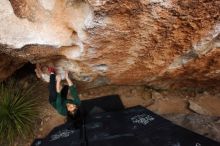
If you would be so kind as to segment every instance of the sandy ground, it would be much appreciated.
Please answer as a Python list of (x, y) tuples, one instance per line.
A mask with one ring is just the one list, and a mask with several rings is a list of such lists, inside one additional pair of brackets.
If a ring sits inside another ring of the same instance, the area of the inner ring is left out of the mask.
[[(200, 104), (204, 106), (190, 109), (190, 100), (199, 105), (201, 101), (201, 97), (210, 98), (213, 103), (208, 104), (218, 106), (220, 103), (220, 94), (219, 90), (207, 91), (203, 91), (199, 93), (194, 91), (178, 90), (156, 90), (148, 87), (142, 86), (105, 86), (94, 89), (86, 90), (79, 93), (81, 100), (90, 99), (97, 97), (108, 95), (116, 94), (120, 95), (120, 97), (125, 107), (129, 107), (137, 105), (141, 105), (153, 111), (177, 124), (182, 126), (195, 132), (220, 142), (220, 114), (215, 111), (220, 111), (220, 107), (212, 107), (210, 111), (210, 107), (204, 107), (205, 103)], [(59, 115), (51, 106), (48, 101), (48, 84), (38, 80), (41, 83), (36, 87), (39, 92), (39, 100), (41, 100), (40, 117), (36, 122), (34, 133), (34, 137), (31, 137), (25, 140), (23, 140), (17, 143), (16, 146), (29, 146), (35, 138), (41, 138), (45, 136), (55, 127), (65, 122), (65, 118)], [(200, 114), (204, 111), (209, 111), (204, 114)]]

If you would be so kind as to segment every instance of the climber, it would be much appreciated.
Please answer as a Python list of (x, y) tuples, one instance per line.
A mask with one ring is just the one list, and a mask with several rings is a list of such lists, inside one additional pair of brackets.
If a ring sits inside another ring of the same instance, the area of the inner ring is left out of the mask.
[[(48, 67), (48, 71), (50, 74), (49, 93), (49, 101), (52, 106), (56, 109), (58, 113), (64, 116), (67, 116), (67, 122), (72, 121), (77, 121), (74, 126), (76, 127), (79, 125), (80, 111), (79, 109), (80, 107), (81, 102), (78, 96), (78, 95), (75, 83), (74, 85), (73, 83), (69, 77), (68, 72), (65, 72), (65, 78), (67, 82), (68, 85), (64, 85), (62, 89), (61, 80), (61, 75), (55, 75), (55, 69), (51, 67)], [(39, 64), (37, 65), (36, 66), (36, 70), (37, 76), (40, 77), (39, 74), (41, 71), (42, 73), (41, 68)], [(70, 93), (72, 97), (72, 99), (67, 98), (68, 92), (69, 88), (70, 89)]]

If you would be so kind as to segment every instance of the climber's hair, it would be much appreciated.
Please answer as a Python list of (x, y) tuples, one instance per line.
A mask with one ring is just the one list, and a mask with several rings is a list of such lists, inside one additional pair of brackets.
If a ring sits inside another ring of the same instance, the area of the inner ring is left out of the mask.
[(80, 113), (79, 108), (77, 111), (73, 112), (71, 112), (67, 111), (67, 113), (66, 122), (70, 124), (75, 128), (77, 129), (78, 127), (79, 129), (82, 123), (82, 119), (80, 118), (82, 118)]
[(71, 112), (67, 111), (67, 121), (73, 121), (75, 116), (75, 112)]

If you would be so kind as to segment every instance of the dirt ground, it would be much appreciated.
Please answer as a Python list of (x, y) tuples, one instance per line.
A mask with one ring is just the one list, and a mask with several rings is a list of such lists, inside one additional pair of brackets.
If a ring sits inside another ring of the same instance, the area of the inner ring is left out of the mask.
[[(163, 90), (153, 89), (149, 87), (143, 86), (104, 86), (79, 92), (80, 100), (90, 99), (103, 96), (115, 94), (119, 95), (125, 107), (131, 107), (137, 105), (141, 105), (179, 125), (200, 134), (220, 142), (220, 94), (219, 90), (202, 91), (188, 90)], [(65, 122), (65, 118), (59, 115), (51, 106), (48, 101), (48, 84), (41, 81), (37, 80), (40, 84), (36, 87), (39, 92), (39, 100), (41, 101), (40, 116), (35, 125), (34, 136), (24, 140), (16, 142), (16, 146), (29, 146), (35, 138), (42, 138), (48, 134), (53, 128)], [(27, 80), (23, 82), (31, 82)]]

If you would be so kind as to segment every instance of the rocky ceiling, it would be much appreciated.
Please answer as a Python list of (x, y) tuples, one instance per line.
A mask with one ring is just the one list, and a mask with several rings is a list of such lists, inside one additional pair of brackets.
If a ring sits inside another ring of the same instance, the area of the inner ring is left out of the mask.
[(100, 86), (109, 84), (122, 85), (147, 85), (167, 88), (174, 87), (179, 87), (220, 86), (220, 0), (110, 0), (0, 0), (0, 74), (0, 80), (5, 79), (27, 62), (35, 63), (39, 63), (43, 66), (49, 66), (53, 63), (56, 68), (57, 72), (62, 74), (67, 69), (75, 79), (91, 87)]

